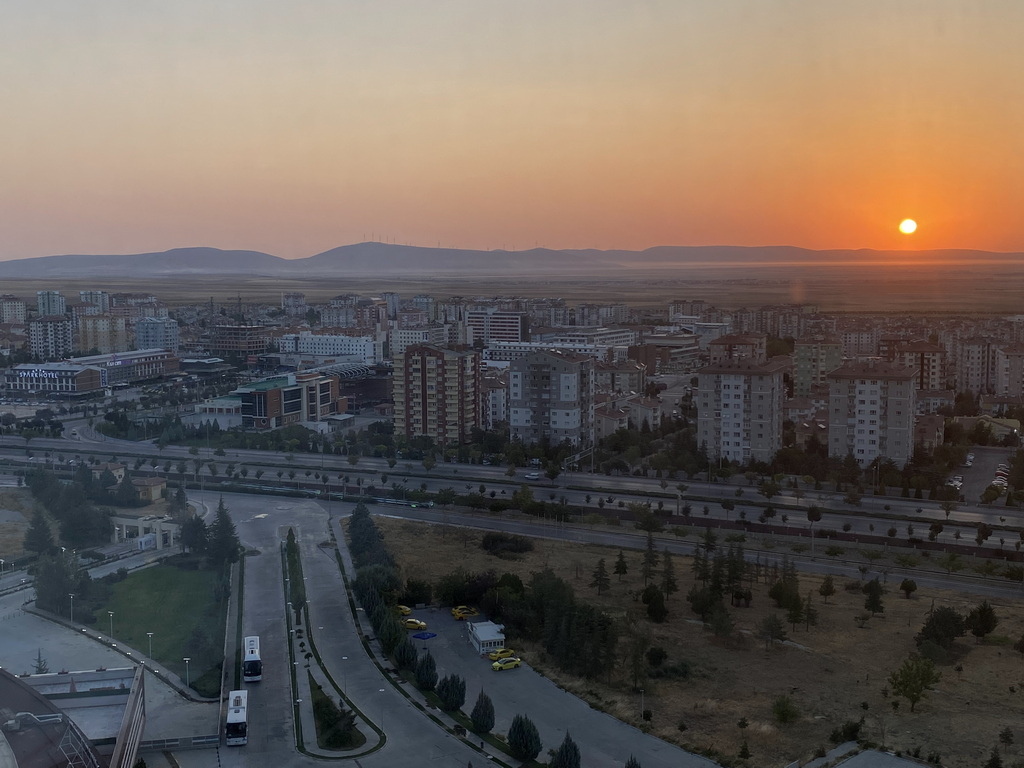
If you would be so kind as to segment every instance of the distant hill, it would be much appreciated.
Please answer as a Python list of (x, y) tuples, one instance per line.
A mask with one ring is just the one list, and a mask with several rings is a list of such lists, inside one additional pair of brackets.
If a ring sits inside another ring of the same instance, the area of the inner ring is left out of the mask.
[(216, 275), (237, 275), (283, 277), (374, 277), (388, 274), (412, 277), (439, 275), (526, 277), (599, 274), (606, 276), (625, 271), (707, 267), (838, 266), (901, 264), (945, 265), (1021, 264), (1024, 254), (963, 250), (908, 251), (840, 250), (812, 250), (787, 246), (744, 247), (736, 246), (659, 246), (640, 251), (583, 249), (554, 250), (540, 248), (521, 251), (488, 251), (422, 247), (366, 242), (335, 248), (306, 258), (288, 260), (261, 252), (200, 247), (175, 249), (163, 252), (123, 255), (61, 255), (0, 262), (0, 278), (133, 278)]

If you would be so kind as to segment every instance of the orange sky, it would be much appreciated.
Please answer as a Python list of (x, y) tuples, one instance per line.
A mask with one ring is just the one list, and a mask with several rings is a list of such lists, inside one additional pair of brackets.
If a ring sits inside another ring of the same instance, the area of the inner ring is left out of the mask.
[[(792, 0), (534, 1), (512, 3), (322, 0), (148, 3), (14, 0), (0, 5), (0, 170), (0, 259), (67, 253), (122, 253), (195, 245), (255, 249), (294, 258), (365, 239), (474, 248), (642, 248), (655, 245), (784, 244), (815, 248), (971, 248), (1024, 251), (1019, 211), (1024, 200), (1024, 4), (1016, 0)], [(920, 223), (913, 237), (896, 231), (904, 216)]]

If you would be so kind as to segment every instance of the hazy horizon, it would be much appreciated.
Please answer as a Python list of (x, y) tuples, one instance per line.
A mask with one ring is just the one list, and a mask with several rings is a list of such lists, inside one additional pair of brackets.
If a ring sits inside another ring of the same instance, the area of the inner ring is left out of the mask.
[[(364, 241), (479, 250), (573, 249), (634, 250), (669, 244), (686, 246), (786, 244), (811, 249), (1024, 251), (1024, 238), (1016, 214), (1024, 195), (1024, 85), (1015, 74), (1024, 68), (1024, 5), (1008, 0), (891, 0), (748, 3), (658, 0), (624, 6), (610, 0), (564, 0), (484, 6), (466, 0), (352, 2), (209, 4), (189, 0), (167, 5), (56, 0), (48, 3), (9, 3), (0, 8), (0, 79), (5, 95), (0, 202), (5, 212), (0, 261), (63, 254), (130, 254), (201, 245), (299, 258)], [(915, 235), (901, 235), (895, 227), (907, 216), (921, 225)]]

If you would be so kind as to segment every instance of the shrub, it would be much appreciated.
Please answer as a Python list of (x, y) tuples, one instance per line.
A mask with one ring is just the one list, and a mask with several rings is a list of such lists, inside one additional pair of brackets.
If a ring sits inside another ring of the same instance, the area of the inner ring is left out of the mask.
[(526, 537), (502, 532), (487, 532), (482, 539), (480, 547), (492, 555), (504, 558), (514, 558), (516, 555), (532, 551), (534, 547), (532, 540)]
[(833, 730), (829, 737), (830, 741), (835, 744), (851, 741), (858, 741), (859, 734), (864, 722), (863, 718), (857, 721), (849, 720), (845, 722), (839, 727)]
[(772, 712), (775, 720), (781, 724), (787, 724), (793, 722), (799, 718), (799, 711), (790, 697), (784, 695), (777, 698), (772, 705)]

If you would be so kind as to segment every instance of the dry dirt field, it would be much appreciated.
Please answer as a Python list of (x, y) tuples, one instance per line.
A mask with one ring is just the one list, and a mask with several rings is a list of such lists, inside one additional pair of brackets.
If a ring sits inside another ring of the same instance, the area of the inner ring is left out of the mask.
[[(908, 601), (892, 582), (887, 585), (883, 612), (859, 629), (854, 617), (863, 612), (864, 595), (843, 590), (844, 580), (836, 580), (837, 593), (825, 605), (817, 592), (821, 577), (799, 574), (802, 593), (812, 592), (819, 614), (818, 625), (809, 631), (787, 625), (790, 642), (769, 650), (750, 634), (768, 612), (777, 612), (764, 584), (755, 585), (752, 607), (732, 609), (738, 637), (728, 644), (719, 641), (695, 619), (684, 596), (693, 582), (689, 557), (675, 556), (674, 563), (681, 590), (669, 598), (670, 620), (660, 626), (644, 620), (654, 643), (668, 650), (668, 663), (685, 660), (693, 667), (691, 677), (682, 681), (648, 680), (644, 685), (646, 707), (654, 712), (650, 730), (664, 739), (699, 749), (714, 749), (722, 761), (734, 760), (745, 737), (753, 757), (741, 765), (778, 766), (810, 759), (818, 746), (829, 747), (828, 734), (846, 720), (865, 719), (862, 737), (880, 743), (884, 727), (886, 746), (906, 752), (920, 746), (922, 756), (938, 751), (944, 766), (979, 766), (986, 760), (1002, 729), (1009, 725), (1021, 746), (1001, 747), (1007, 767), (1024, 759), (1024, 731), (1020, 717), (1024, 703), (1024, 661), (1011, 647), (1024, 631), (1024, 601), (992, 600), (1001, 624), (982, 646), (965, 636), (961, 675), (951, 666), (942, 666), (940, 683), (911, 711), (904, 700), (896, 713), (882, 694), (889, 675), (914, 648), (913, 640), (931, 606), (950, 605), (965, 613), (980, 601), (966, 594), (920, 590)], [(611, 573), (618, 549), (535, 539), (536, 549), (518, 561), (499, 560), (479, 549), (480, 533), (443, 526), (376, 518), (399, 565), (420, 578), (435, 580), (458, 564), (471, 571), (492, 569), (526, 576), (547, 566), (573, 585), (578, 595), (618, 616), (644, 607), (630, 596), (640, 585), (640, 551), (625, 551), (629, 572), (620, 582), (612, 575), (612, 590), (599, 598), (589, 586), (597, 559), (604, 558)], [(622, 671), (612, 684), (566, 679), (546, 665), (540, 648), (519, 644), (528, 660), (562, 685), (619, 717), (639, 725), (639, 697)], [(786, 726), (774, 723), (771, 705), (779, 695), (789, 695), (800, 710), (799, 720)], [(742, 717), (750, 723), (744, 731), (736, 725)]]
[(0, 558), (16, 562), (23, 551), (22, 544), (35, 508), (34, 503), (29, 492), (23, 489), (2, 489), (0, 493)]

